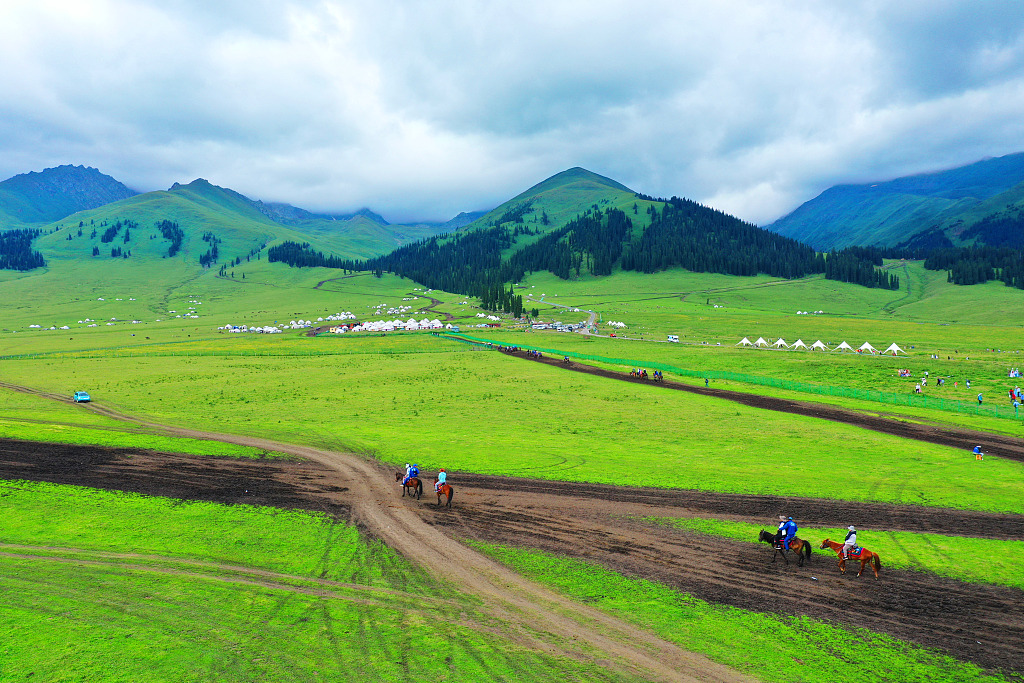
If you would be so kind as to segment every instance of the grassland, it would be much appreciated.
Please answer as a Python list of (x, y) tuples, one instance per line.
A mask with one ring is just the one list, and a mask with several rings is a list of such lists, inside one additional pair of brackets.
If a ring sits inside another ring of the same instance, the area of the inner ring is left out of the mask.
[[(576, 481), (919, 504), (1023, 514), (1024, 465), (992, 457), (979, 464), (967, 454), (807, 418), (746, 408), (721, 400), (583, 376), (419, 334), (370, 337), (243, 336), (218, 333), (220, 324), (267, 324), (348, 311), (372, 320), (378, 305), (413, 305), (416, 318), (429, 303), (420, 286), (407, 280), (249, 262), (227, 279), (161, 258), (74, 260), (70, 252), (45, 270), (26, 275), (0, 272), (1, 353), (34, 357), (0, 361), (0, 379), (63, 394), (86, 388), (102, 406), (165, 423), (356, 451), (390, 462), (461, 471)], [(0, 586), (11, 609), (0, 616), (0, 661), (57, 681), (80, 660), (82, 677), (117, 681), (126, 657), (162, 681), (199, 662), (197, 678), (256, 679), (516, 680), (593, 679), (603, 675), (473, 631), (457, 618), (474, 607), (343, 525), (261, 511), (121, 498), (107, 505), (100, 493), (52, 489), (39, 505), (0, 488), (0, 506), (20, 520), (0, 541), (33, 546), (19, 560), (0, 554)], [(996, 284), (959, 289), (917, 265), (889, 264), (901, 270), (902, 291), (883, 292), (811, 278), (790, 282), (669, 271), (646, 276), (630, 273), (566, 283), (544, 274), (532, 274), (517, 288), (546, 320), (585, 320), (551, 303), (596, 310), (604, 321), (623, 320), (629, 340), (489, 329), (484, 336), (500, 341), (701, 370), (721, 370), (845, 387), (910, 393), (913, 383), (895, 376), (898, 368), (950, 378), (944, 391), (968, 398), (963, 381), (992, 399), (1005, 395), (1007, 368), (1023, 366), (1018, 322), (991, 313), (1020, 310), (1024, 295)], [(518, 551), (491, 549), (503, 561), (578, 598), (627, 617), (632, 608), (639, 624), (724, 661), (754, 660), (772, 681), (834, 678), (832, 654), (842, 653), (858, 671), (880, 667), (895, 680), (983, 680), (980, 671), (871, 633), (846, 631), (807, 620), (732, 613), (655, 585), (634, 582), (593, 567)], [(0, 435), (196, 452), (205, 444), (167, 437), (39, 398), (0, 390)], [(1018, 546), (977, 540), (892, 537), (884, 552), (890, 560), (942, 574), (941, 553), (966, 548), (994, 564), (956, 577), (1018, 586), (1002, 559)], [(900, 359), (735, 349), (740, 336), (902, 345), (912, 353)], [(855, 409), (1013, 432), (1016, 423), (815, 396)], [(330, 588), (344, 598), (310, 595), (321, 578), (404, 593), (360, 604), (352, 589)], [(468, 297), (432, 291), (438, 310), (466, 328), (479, 322)], [(238, 572), (194, 563), (243, 566), (282, 574), (283, 587), (241, 585)], [(439, 594), (451, 600), (432, 614), (409, 605)], [(806, 398), (777, 389), (746, 386), (747, 390)], [(155, 529), (157, 520), (178, 534), (171, 539)], [(29, 324), (69, 326), (69, 330), (28, 329)], [(666, 334), (680, 334), (682, 344), (660, 343)], [(825, 310), (824, 316), (797, 316), (796, 310)], [(101, 322), (93, 329), (77, 322), (87, 317)], [(117, 559), (100, 553), (149, 556)]]
[(314, 514), (206, 503), (191, 503), (63, 486), (10, 481), (0, 483), (0, 504), (5, 522), (0, 555), (0, 588), (5, 600), (0, 614), (0, 678), (55, 681), (344, 680), (619, 680), (599, 669), (529, 651), (498, 636), (487, 619), (477, 625), (473, 603), (438, 584), (381, 544), (362, 539), (354, 528)]
[(242, 458), (289, 457), (280, 453), (215, 441), (167, 436), (151, 429), (129, 426), (124, 422), (92, 412), (81, 405), (69, 405), (38, 396), (23, 393), (0, 387), (0, 437), (44, 442), (145, 449), (169, 452)]
[(830, 683), (836, 679), (838, 668), (870, 673), (873, 680), (899, 682), (956, 682), (1001, 680), (972, 665), (862, 629), (849, 630), (809, 618), (796, 618), (749, 612), (708, 603), (655, 582), (626, 577), (596, 565), (530, 550), (476, 544), (473, 545), (522, 573), (580, 601), (620, 616), (685, 648), (704, 653), (719, 662), (767, 681), (797, 681)]
[[(1018, 559), (1024, 551), (1024, 541), (1013, 541), (882, 530), (869, 530), (858, 526), (858, 540), (869, 549), (879, 553), (887, 568), (920, 570), (969, 582), (989, 583), (1024, 589), (1024, 581), (1018, 569)], [(758, 534), (765, 526), (728, 520), (672, 518), (650, 520), (658, 523), (756, 544)], [(845, 537), (846, 529), (802, 526), (797, 536), (811, 540), (814, 546), (813, 552), (818, 553), (818, 546), (823, 539), (841, 540)], [(835, 560), (835, 554), (827, 549), (821, 552), (828, 563)]]
[[(85, 386), (102, 404), (159, 422), (364, 452), (393, 463), (417, 461), (424, 467), (565, 480), (907, 503), (1012, 512), (1024, 511), (1018, 492), (1024, 484), (1024, 464), (992, 458), (980, 464), (963, 453), (941, 446), (906, 442), (882, 434), (810, 418), (743, 407), (724, 400), (606, 381), (422, 336), (393, 336), (376, 355), (377, 338), (326, 340), (350, 352), (326, 356), (226, 356), (52, 359), (8, 361), (4, 366), (4, 379), (60, 391)], [(424, 341), (438, 343), (434, 354), (423, 348)], [(848, 472), (843, 482), (827, 473)], [(405, 344), (417, 353), (400, 353)]]

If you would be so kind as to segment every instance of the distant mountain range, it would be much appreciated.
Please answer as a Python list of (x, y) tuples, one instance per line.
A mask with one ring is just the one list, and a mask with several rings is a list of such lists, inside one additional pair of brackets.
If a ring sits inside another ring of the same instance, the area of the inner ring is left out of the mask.
[(89, 167), (65, 165), (34, 172), (17, 175), (0, 183), (0, 229), (44, 224), (59, 220), (75, 212), (91, 209), (139, 194), (111, 177)]
[(985, 160), (954, 169), (899, 178), (883, 182), (832, 187), (766, 227), (770, 230), (806, 243), (821, 251), (855, 245), (908, 246), (926, 248), (972, 245), (1024, 247), (1024, 152)]

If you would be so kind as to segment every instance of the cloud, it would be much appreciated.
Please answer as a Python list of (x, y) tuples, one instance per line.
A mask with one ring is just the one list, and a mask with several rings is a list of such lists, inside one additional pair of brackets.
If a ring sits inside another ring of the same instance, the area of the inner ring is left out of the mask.
[(143, 191), (202, 176), (256, 198), (289, 202), (317, 210), (348, 210), (368, 204), (392, 220), (450, 217), (461, 210), (488, 208), (555, 172), (579, 164), (649, 194), (689, 196), (756, 222), (767, 222), (836, 182), (888, 178), (1024, 149), (1024, 19), (1014, 2), (907, 1), (896, 5), (876, 0), (830, 4), (774, 0), (658, 1), (635, 7), (605, 0), (501, 3), (315, 0), (224, 2), (129, 0), (27, 1), (0, 4), (0, 173), (3, 177), (61, 163), (90, 164)]

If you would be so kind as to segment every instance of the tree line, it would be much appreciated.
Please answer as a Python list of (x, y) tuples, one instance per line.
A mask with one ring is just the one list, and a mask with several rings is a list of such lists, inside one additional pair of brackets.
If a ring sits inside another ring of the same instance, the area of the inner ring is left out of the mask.
[(925, 260), (924, 267), (930, 270), (947, 270), (947, 281), (959, 285), (981, 284), (991, 280), (999, 280), (1008, 286), (1024, 289), (1024, 249), (1008, 247), (985, 246), (951, 247), (932, 251)]
[(37, 229), (18, 229), (0, 232), (0, 269), (25, 271), (44, 266), (45, 261), (40, 253), (31, 248), (32, 240), (40, 235), (41, 231)]

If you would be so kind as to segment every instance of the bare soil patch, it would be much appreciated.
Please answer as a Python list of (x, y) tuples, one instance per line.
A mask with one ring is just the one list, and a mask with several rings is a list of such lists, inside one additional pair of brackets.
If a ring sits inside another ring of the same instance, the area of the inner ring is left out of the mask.
[[(1024, 516), (884, 505), (607, 486), (450, 473), (456, 491), (454, 510), (438, 509), (430, 492), (421, 502), (402, 498), (389, 469), (346, 455), (295, 447), (309, 461), (247, 460), (0, 440), (0, 478), (48, 481), (179, 498), (300, 508), (346, 517), (418, 563), (484, 598), (498, 618), (544, 632), (579, 633), (579, 626), (562, 611), (587, 609), (528, 583), (457, 542), (466, 538), (545, 550), (596, 562), (625, 574), (659, 581), (712, 602), (782, 615), (807, 615), (882, 632), (943, 651), (988, 668), (1024, 672), (1024, 591), (969, 584), (926, 573), (890, 570), (883, 564), (881, 581), (876, 582), (868, 569), (863, 577), (840, 576), (833, 555), (815, 549), (810, 566), (770, 562), (771, 549), (641, 522), (637, 517), (712, 516), (762, 522), (797, 506), (805, 523), (825, 525), (855, 518), (872, 527), (1019, 539)], [(667, 681), (700, 675), (719, 680), (736, 680), (732, 673), (618, 622), (606, 617), (593, 623), (587, 641)], [(285, 445), (236, 437), (233, 442), (286, 451)], [(639, 641), (627, 648), (615, 633), (628, 632)], [(529, 644), (550, 650), (552, 643), (537, 641)], [(672, 666), (656, 668), (660, 656)]]

